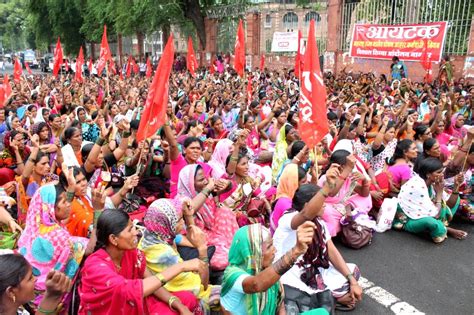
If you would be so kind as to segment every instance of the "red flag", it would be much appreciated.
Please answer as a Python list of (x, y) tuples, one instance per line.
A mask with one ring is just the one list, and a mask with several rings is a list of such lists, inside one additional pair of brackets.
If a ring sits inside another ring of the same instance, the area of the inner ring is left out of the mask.
[(252, 77), (249, 77), (248, 81), (247, 90), (247, 100), (249, 106), (252, 101)]
[(139, 67), (134, 58), (132, 56), (131, 61), (131, 65), (134, 67), (132, 68), (134, 73), (137, 74), (139, 73)]
[(303, 57), (304, 59), (303, 52), (302, 54), (303, 47), (301, 44), (302, 38), (302, 34), (300, 29), (298, 32), (298, 48), (296, 54), (294, 70), (295, 68), (295, 76), (299, 78), (301, 74), (302, 62)]
[(15, 60), (14, 69), (14, 81), (15, 83), (19, 83), (20, 82), (20, 78), (22, 74), (22, 67), (20, 62), (18, 58)]
[(90, 57), (89, 62), (88, 68), (89, 70), (89, 75), (92, 75), (93, 66), (93, 62), (92, 57)]
[(165, 115), (169, 99), (168, 95), (169, 89), (169, 79), (173, 63), (174, 55), (173, 35), (171, 33), (161, 58), (152, 83), (150, 86), (148, 94), (136, 136), (137, 143), (155, 134), (159, 127), (165, 123)]
[(215, 72), (214, 57), (211, 57), (209, 69), (209, 73), (212, 74), (216, 73)]
[(98, 92), (97, 103), (100, 108), (102, 107), (103, 97), (103, 91), (99, 86)]
[(117, 72), (114, 60), (112, 59), (114, 58), (110, 58), (109, 63), (111, 72), (115, 75), (117, 74)]
[(234, 60), (234, 67), (237, 72), (241, 77), (244, 75), (245, 65), (245, 38), (242, 20), (239, 20), (239, 24), (235, 43)]
[(3, 85), (4, 84), (0, 85), (0, 108), (3, 108), (4, 107), (5, 99), (6, 99), (5, 96), (5, 90)]
[(101, 75), (103, 70), (107, 63), (111, 58), (111, 54), (109, 46), (107, 39), (107, 32), (106, 25), (104, 25), (104, 29), (102, 39), (100, 53), (99, 61), (97, 67), (98, 75), (100, 76)]
[(54, 53), (54, 61), (53, 72), (53, 76), (57, 76), (58, 72), (59, 74), (60, 67), (63, 62), (63, 55), (60, 40), (59, 36), (57, 42), (56, 47)]
[(424, 42), (423, 55), (421, 63), (423, 67), (425, 70), (425, 74), (424, 79), (426, 83), (430, 83), (432, 79), (432, 62), (431, 57), (428, 53), (428, 39), (426, 38), (425, 37)]
[(27, 62), (25, 62), (25, 68), (30, 75), (32, 75), (32, 71)]
[(301, 86), (301, 96), (299, 108), (299, 131), (301, 138), (311, 150), (317, 143), (321, 141), (328, 132), (328, 128), (326, 102), (326, 89), (324, 84), (320, 67), (318, 50), (315, 39), (314, 20), (311, 20), (307, 43), (304, 58), (304, 63), (303, 70), (301, 74), (302, 79)]
[(12, 90), (11, 86), (9, 82), (9, 78), (7, 74), (5, 74), (3, 83), (5, 94), (5, 98), (8, 99), (12, 93)]
[(69, 72), (70, 67), (69, 66), (67, 59), (64, 59), (65, 69), (66, 72)]
[(76, 60), (75, 76), (75, 80), (78, 82), (83, 82), (83, 78), (82, 71), (84, 63), (84, 58), (83, 49), (81, 45), (80, 50), (78, 56)]
[(146, 77), (149, 78), (151, 77), (152, 73), (152, 67), (149, 56), (147, 59), (146, 68)]
[(131, 75), (131, 68), (132, 66), (131, 61), (132, 57), (130, 56), (129, 56), (126, 68), (126, 76), (128, 79)]
[(188, 51), (186, 61), (188, 71), (190, 72), (193, 77), (195, 77), (195, 70), (197, 69), (198, 65), (195, 55), (192, 39), (190, 36), (188, 39)]
[(122, 82), (123, 80), (123, 76), (122, 71), (120, 68), (119, 74), (119, 78)]
[(264, 71), (265, 59), (265, 55), (263, 54), (261, 55), (260, 64), (260, 71), (262, 72)]

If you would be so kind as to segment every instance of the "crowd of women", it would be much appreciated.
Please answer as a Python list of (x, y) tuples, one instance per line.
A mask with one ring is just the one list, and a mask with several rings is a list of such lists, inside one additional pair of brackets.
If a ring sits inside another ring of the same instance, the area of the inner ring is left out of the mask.
[[(12, 93), (0, 109), (0, 220), (2, 227), (0, 247), (5, 249), (0, 256), (0, 312), (7, 314), (253, 314), (333, 314), (335, 310), (352, 311), (362, 298), (359, 266), (346, 262), (331, 239), (341, 237), (347, 246), (360, 247), (369, 243), (382, 215), (394, 229), (422, 235), (435, 243), (467, 237), (467, 232), (451, 227), (452, 220), (474, 221), (472, 189), (474, 157), (473, 86), (442, 71), (433, 83), (414, 82), (406, 78), (398, 80), (371, 73), (325, 73), (329, 132), (313, 150), (300, 139), (298, 128), (299, 80), (290, 69), (247, 72), (253, 94), (247, 98), (247, 85), (224, 60), (216, 72), (201, 69), (194, 78), (184, 71), (171, 72), (166, 122), (152, 138), (137, 143), (135, 137), (151, 80), (139, 74), (123, 79), (118, 76), (90, 76), (80, 83), (67, 76), (33, 75), (11, 84)], [(354, 223), (368, 232), (363, 240), (346, 233)], [(391, 215), (387, 207), (388, 201), (396, 203)]]

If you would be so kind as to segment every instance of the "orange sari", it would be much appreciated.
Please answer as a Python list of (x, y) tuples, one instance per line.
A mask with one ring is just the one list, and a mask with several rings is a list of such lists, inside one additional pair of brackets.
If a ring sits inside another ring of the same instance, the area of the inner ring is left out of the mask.
[(71, 204), (71, 211), (69, 219), (67, 220), (66, 227), (71, 235), (73, 236), (88, 237), (89, 233), (89, 226), (92, 224), (94, 211), (90, 204), (89, 200), (84, 196), (79, 197), (75, 197)]

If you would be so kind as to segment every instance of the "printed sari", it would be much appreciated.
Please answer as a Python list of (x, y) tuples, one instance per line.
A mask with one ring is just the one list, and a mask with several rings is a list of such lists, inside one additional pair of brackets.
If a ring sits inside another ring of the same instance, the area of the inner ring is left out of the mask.
[[(228, 252), (234, 235), (238, 228), (236, 217), (233, 212), (226, 207), (219, 207), (216, 203), (212, 196), (209, 196), (201, 208), (196, 210), (195, 217), (195, 224), (207, 234), (208, 245), (215, 246), (216, 250), (210, 262), (211, 268), (215, 270), (223, 270), (228, 264)], [(199, 166), (200, 165), (195, 164), (186, 166), (180, 171), (178, 186), (178, 200), (193, 199), (198, 194), (195, 189), (195, 176)]]
[(46, 185), (38, 189), (30, 203), (27, 216), (25, 228), (19, 240), (18, 245), (19, 251), (32, 265), (33, 273), (36, 277), (35, 289), (37, 292), (34, 304), (38, 305), (44, 295), (46, 277), (50, 270), (54, 269), (65, 273), (69, 278), (73, 279), (77, 272), (89, 240), (85, 238), (71, 236), (65, 227), (56, 219), (55, 212), (56, 189), (54, 185)]

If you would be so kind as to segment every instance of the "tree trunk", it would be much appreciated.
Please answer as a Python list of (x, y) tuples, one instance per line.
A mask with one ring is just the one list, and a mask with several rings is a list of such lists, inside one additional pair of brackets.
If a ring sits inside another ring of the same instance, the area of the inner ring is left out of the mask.
[(140, 61), (143, 58), (144, 54), (144, 34), (141, 32), (137, 32), (136, 34), (137, 38), (137, 41), (138, 57)]
[(117, 44), (118, 56), (118, 60), (121, 67), (123, 65), (122, 61), (123, 53), (123, 48), (122, 35), (121, 33), (117, 33)]
[(90, 46), (91, 46), (90, 55), (94, 61), (95, 59), (95, 42), (91, 42)]
[(167, 42), (171, 32), (170, 25), (171, 24), (164, 24), (162, 27), (162, 40), (163, 42), (162, 51), (164, 50), (164, 46), (165, 46)]
[(201, 11), (199, 0), (183, 0), (183, 12), (185, 12), (185, 17), (191, 20), (194, 25), (196, 29), (199, 41), (200, 41), (201, 47), (206, 48), (206, 33), (203, 13)]

